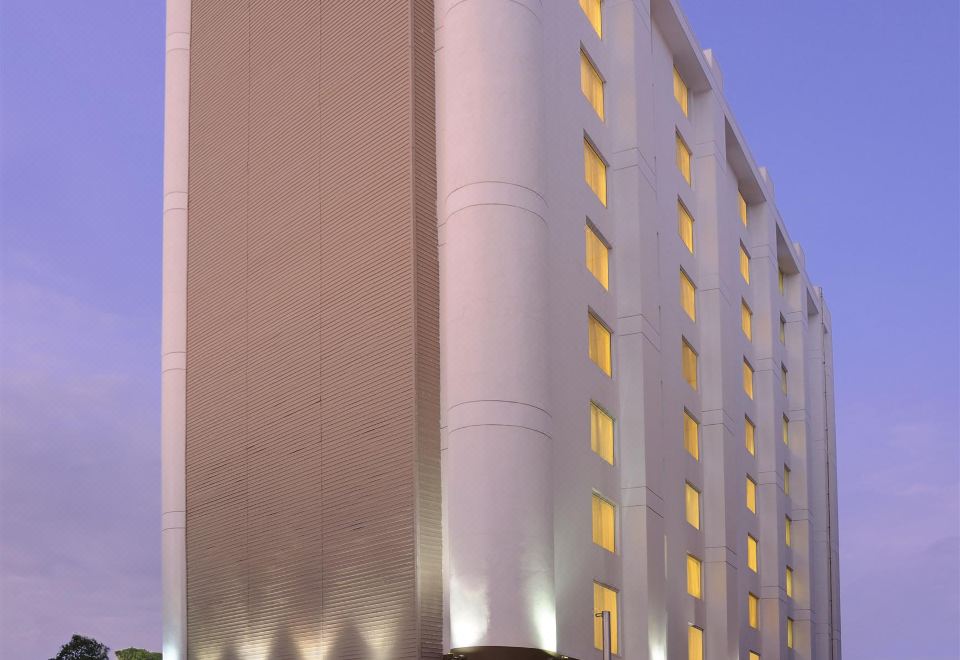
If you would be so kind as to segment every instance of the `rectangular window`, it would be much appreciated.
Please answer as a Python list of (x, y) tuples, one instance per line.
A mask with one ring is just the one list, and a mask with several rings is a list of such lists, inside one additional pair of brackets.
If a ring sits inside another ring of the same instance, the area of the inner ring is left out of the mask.
[(585, 231), (586, 239), (586, 264), (590, 272), (605, 289), (608, 289), (609, 279), (609, 249), (607, 245), (590, 225), (586, 225)]
[(594, 109), (601, 120), (604, 120), (604, 82), (588, 57), (585, 52), (581, 50), (580, 54), (581, 68), (581, 90)]
[(596, 615), (604, 611), (610, 612), (611, 643), (611, 650), (613, 654), (618, 654), (618, 591), (594, 581), (594, 644), (596, 649), (603, 650), (603, 637), (602, 618)]
[(757, 596), (752, 593), (748, 593), (748, 619), (750, 627), (757, 630), (759, 626), (759, 600)]
[(782, 440), (785, 445), (789, 445), (789, 420), (785, 414), (782, 418)]
[(606, 165), (600, 156), (587, 140), (584, 140), (584, 163), (585, 181), (605, 207), (607, 203), (606, 182)]
[(788, 395), (788, 372), (785, 366), (781, 363), (781, 388), (784, 395)]
[(615, 540), (615, 522), (616, 514), (614, 505), (596, 494), (592, 495), (592, 526), (593, 542), (612, 553), (616, 551)]
[(678, 200), (678, 222), (679, 234), (683, 243), (692, 254), (694, 251), (694, 237), (693, 233), (694, 221), (691, 215), (682, 202)]
[(614, 423), (612, 418), (602, 409), (596, 404), (591, 402), (590, 406), (591, 424), (591, 449), (602, 458), (612, 465), (614, 462)]
[(739, 263), (740, 273), (744, 281), (748, 284), (750, 283), (750, 259), (745, 247), (741, 244), (739, 248)]
[(758, 543), (756, 539), (749, 534), (747, 537), (747, 566), (751, 571), (756, 573), (758, 570)]
[(698, 389), (698, 355), (685, 339), (682, 341), (682, 370), (684, 379), (694, 391)]
[(790, 492), (790, 480), (791, 472), (789, 468), (784, 464), (784, 494), (789, 496)]
[(761, 657), (759, 653), (750, 650), (748, 660), (761, 660)]
[(792, 599), (793, 593), (793, 571), (791, 567), (787, 566), (785, 572), (785, 583), (786, 595)]
[(695, 626), (688, 626), (688, 660), (704, 660), (703, 645), (703, 630)]
[(752, 400), (754, 396), (754, 389), (753, 385), (754, 377), (754, 372), (752, 367), (748, 361), (744, 358), (743, 365), (743, 386), (745, 394)]
[(596, 32), (598, 36), (602, 38), (601, 0), (580, 0), (580, 6), (592, 26)]
[(691, 151), (679, 133), (676, 133), (676, 160), (677, 166), (687, 183), (692, 185), (691, 164)]
[(782, 269), (778, 268), (778, 289), (780, 294), (783, 295), (784, 293), (784, 273)]
[(688, 88), (676, 68), (673, 68), (673, 86), (675, 98), (685, 116), (688, 116)]
[(785, 516), (785, 544), (787, 547), (791, 547), (792, 529), (792, 521), (789, 516)]
[(747, 226), (748, 222), (747, 215), (747, 203), (742, 195), (738, 190), (738, 205), (739, 215), (741, 222), (743, 226)]
[(785, 344), (785, 338), (786, 322), (784, 317), (780, 314), (779, 323), (779, 340), (781, 344)]
[(699, 460), (699, 423), (690, 415), (688, 411), (683, 410), (683, 430), (684, 446), (687, 451), (695, 460)]
[(741, 300), (741, 324), (743, 333), (749, 341), (752, 341), (752, 311), (745, 301)]
[(755, 481), (748, 476), (746, 479), (746, 506), (752, 513), (756, 514), (757, 494), (757, 486)]
[(701, 493), (693, 486), (689, 483), (685, 483), (685, 512), (686, 520), (690, 525), (696, 529), (700, 529), (700, 503)]
[(688, 594), (698, 599), (702, 599), (702, 564), (700, 560), (692, 555), (687, 554), (687, 588)]
[(588, 319), (589, 331), (588, 329), (589, 341), (589, 357), (606, 375), (611, 376), (612, 372), (612, 339), (610, 331), (592, 314), (588, 314)]
[(696, 321), (696, 288), (685, 272), (681, 269), (680, 274), (680, 301), (683, 309), (692, 320)]
[(794, 621), (790, 618), (786, 618), (786, 644), (788, 649), (794, 649)]

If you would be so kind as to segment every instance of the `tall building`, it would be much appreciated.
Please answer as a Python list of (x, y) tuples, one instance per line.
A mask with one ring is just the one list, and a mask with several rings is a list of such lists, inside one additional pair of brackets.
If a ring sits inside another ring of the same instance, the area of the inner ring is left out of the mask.
[(725, 100), (716, 57), (699, 47), (675, 0), (414, 0), (242, 2), (238, 0), (168, 0), (164, 226), (163, 467), (164, 654), (167, 660), (406, 658), (600, 658), (603, 634), (599, 612), (609, 612), (611, 652), (628, 660), (840, 659), (835, 443), (830, 314), (775, 206), (772, 178), (755, 162)]

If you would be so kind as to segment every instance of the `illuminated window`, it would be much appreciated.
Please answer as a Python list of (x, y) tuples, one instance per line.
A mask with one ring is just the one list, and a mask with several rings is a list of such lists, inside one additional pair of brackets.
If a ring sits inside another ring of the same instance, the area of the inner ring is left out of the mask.
[(695, 303), (696, 297), (696, 290), (694, 285), (685, 272), (680, 270), (680, 301), (683, 309), (692, 320), (696, 321), (696, 307)]
[(745, 418), (745, 446), (747, 450), (751, 455), (755, 455), (756, 452), (755, 435), (756, 428), (749, 418)]
[(609, 376), (612, 374), (612, 350), (611, 346), (612, 340), (611, 333), (593, 314), (589, 314), (588, 318), (589, 332), (589, 358)]
[(683, 429), (684, 447), (695, 460), (699, 460), (699, 424), (685, 409), (683, 412)]
[(686, 520), (690, 525), (696, 529), (700, 529), (700, 500), (701, 494), (696, 488), (689, 483), (685, 483), (685, 510)]
[(685, 116), (688, 116), (688, 89), (685, 83), (675, 67), (673, 70), (673, 86), (675, 98)]
[(748, 619), (750, 627), (757, 630), (759, 626), (759, 600), (757, 596), (752, 593), (748, 593)]
[(688, 626), (688, 660), (704, 660), (703, 647), (703, 630), (695, 626)]
[(747, 226), (748, 222), (747, 217), (747, 204), (741, 193), (738, 190), (738, 204), (739, 216), (741, 221), (744, 226)]
[(746, 477), (746, 506), (752, 513), (756, 514), (757, 494), (756, 490), (757, 488), (756, 482), (749, 477)]
[(702, 599), (702, 565), (701, 561), (692, 555), (687, 554), (687, 588), (688, 594), (698, 599)]
[(580, 54), (581, 66), (581, 89), (583, 94), (588, 100), (602, 121), (604, 118), (604, 82), (587, 56), (585, 52), (581, 50)]
[(748, 397), (748, 398), (753, 399), (754, 393), (753, 383), (754, 377), (754, 372), (752, 367), (746, 359), (743, 360), (743, 385), (744, 391)]
[(698, 368), (698, 355), (694, 349), (688, 344), (686, 340), (682, 341), (682, 368), (684, 380), (688, 383), (693, 390), (697, 390), (698, 386), (698, 380), (697, 376)]
[(791, 547), (792, 521), (789, 516), (785, 516), (785, 544), (787, 547)]
[(784, 293), (784, 272), (778, 268), (778, 289), (780, 294), (783, 295)]
[(580, 0), (580, 6), (587, 18), (599, 37), (602, 37), (601, 8), (601, 0)]
[(784, 464), (784, 494), (789, 496), (790, 492), (790, 480), (791, 472), (789, 468)]
[(781, 389), (784, 395), (788, 395), (788, 372), (785, 366), (781, 363)]
[(752, 312), (746, 302), (742, 300), (741, 305), (741, 325), (743, 333), (748, 340), (752, 341)]
[(793, 571), (791, 567), (787, 566), (785, 572), (785, 583), (786, 595), (792, 598), (793, 594)]
[(782, 440), (785, 445), (789, 445), (789, 420), (785, 414), (782, 418)]
[(761, 660), (761, 658), (760, 654), (750, 650), (748, 660)]
[(747, 565), (750, 570), (756, 573), (758, 570), (758, 543), (756, 539), (749, 534), (747, 537)]
[(786, 322), (784, 317), (780, 314), (779, 323), (779, 340), (781, 344), (785, 344), (785, 338)]
[(615, 506), (595, 493), (592, 498), (592, 526), (593, 542), (598, 545), (611, 552), (615, 552)]
[(602, 409), (596, 404), (591, 402), (590, 406), (591, 424), (591, 449), (608, 463), (613, 464), (614, 460), (614, 423), (612, 418)]
[(594, 581), (594, 644), (596, 649), (603, 650), (603, 635), (602, 618), (596, 615), (604, 611), (610, 612), (611, 645), (611, 653), (618, 654), (618, 591)]
[(676, 160), (677, 166), (687, 183), (691, 184), (692, 180), (691, 175), (691, 151), (679, 133), (676, 134)]
[(586, 225), (585, 231), (586, 237), (586, 264), (588, 269), (602, 286), (607, 290), (609, 282), (609, 248), (590, 225)]
[(748, 254), (742, 243), (739, 248), (739, 265), (741, 276), (748, 285), (750, 282), (750, 260)]
[(584, 155), (585, 181), (597, 196), (601, 203), (605, 206), (607, 202), (606, 185), (606, 165), (597, 152), (588, 141), (584, 140)]
[(684, 244), (691, 253), (694, 253), (693, 219), (686, 207), (678, 199), (678, 216), (679, 234)]
[(794, 649), (794, 621), (790, 618), (786, 618), (786, 644), (788, 649)]

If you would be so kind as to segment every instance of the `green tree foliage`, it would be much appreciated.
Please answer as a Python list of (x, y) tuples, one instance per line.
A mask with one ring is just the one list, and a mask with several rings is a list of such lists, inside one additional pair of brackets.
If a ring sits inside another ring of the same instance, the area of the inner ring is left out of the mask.
[(132, 648), (129, 648), (116, 651), (117, 660), (162, 660), (162, 654), (158, 652), (151, 652), (143, 649), (130, 647)]
[(74, 634), (69, 642), (61, 647), (60, 651), (52, 660), (109, 660), (109, 648), (103, 644), (94, 639)]

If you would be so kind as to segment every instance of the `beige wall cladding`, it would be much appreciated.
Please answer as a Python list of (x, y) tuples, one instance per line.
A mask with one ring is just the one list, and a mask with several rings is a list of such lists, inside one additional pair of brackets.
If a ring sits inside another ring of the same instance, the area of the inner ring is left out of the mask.
[(441, 647), (438, 294), (434, 122), (433, 3), (426, 0), (373, 0), (361, 3), (309, 0), (192, 0), (188, 258), (186, 508), (188, 657), (202, 660), (228, 658), (440, 658)]

